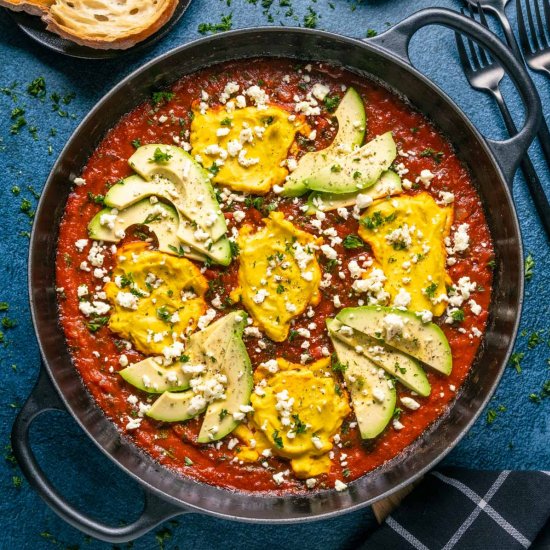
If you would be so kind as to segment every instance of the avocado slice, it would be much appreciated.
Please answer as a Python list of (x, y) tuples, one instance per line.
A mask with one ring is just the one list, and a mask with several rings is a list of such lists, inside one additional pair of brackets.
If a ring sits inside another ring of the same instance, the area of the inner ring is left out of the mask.
[(306, 213), (311, 215), (320, 210), (325, 212), (335, 210), (339, 208), (351, 206), (356, 204), (358, 194), (370, 196), (373, 200), (385, 197), (400, 194), (402, 191), (402, 185), (401, 178), (394, 172), (390, 170), (386, 170), (382, 174), (377, 182), (371, 187), (364, 190), (346, 194), (341, 194), (314, 192), (310, 193), (307, 203), (308, 207)]
[(227, 377), (226, 398), (201, 407), (201, 402), (193, 391), (177, 392), (167, 390), (153, 405), (146, 415), (158, 420), (168, 422), (185, 421), (207, 410), (198, 440), (202, 444), (223, 438), (241, 422), (232, 415), (240, 411), (240, 406), (249, 404), (253, 384), (251, 363), (242, 339), (243, 332), (247, 316), (243, 311), (235, 311), (218, 320), (203, 331), (193, 334), (191, 338), (196, 337), (194, 342), (200, 349), (201, 361), (207, 366), (207, 370), (202, 376), (206, 378), (222, 373)]
[(396, 401), (396, 391), (392, 384), (389, 375), (380, 376), (378, 367), (366, 357), (355, 352), (353, 348), (335, 338), (331, 338), (333, 343), (339, 362), (346, 366), (343, 376), (346, 382), (346, 387), (350, 393), (352, 404), (362, 439), (372, 439), (378, 436), (386, 427), (391, 420), (395, 409)]
[(205, 407), (198, 404), (195, 399), (195, 394), (191, 391), (177, 393), (166, 391), (157, 399), (146, 414), (150, 417), (163, 422), (173, 422), (190, 420), (204, 411)]
[(282, 196), (293, 197), (303, 195), (307, 190), (304, 180), (324, 166), (329, 162), (327, 159), (345, 155), (337, 149), (343, 145), (351, 151), (363, 142), (366, 123), (366, 114), (362, 98), (354, 88), (349, 88), (340, 103), (334, 114), (338, 122), (338, 131), (332, 143), (326, 149), (306, 153), (299, 159), (297, 168), (288, 176), (283, 187)]
[[(210, 350), (219, 349), (219, 346), (225, 346), (225, 352), (223, 362), (224, 372), (228, 380), (225, 400), (215, 401), (208, 406), (197, 441), (201, 443), (206, 443), (221, 439), (234, 430), (241, 421), (233, 413), (242, 413), (240, 407), (249, 404), (253, 386), (252, 368), (250, 359), (242, 338), (245, 321), (234, 322), (229, 334), (223, 335), (218, 331), (209, 338), (207, 345)], [(243, 311), (234, 312), (235, 318), (245, 319), (246, 315)]]
[(147, 181), (138, 175), (134, 174), (119, 181), (110, 187), (105, 195), (104, 204), (108, 207), (114, 208), (121, 210), (142, 200), (151, 196), (162, 198), (166, 201), (173, 203), (179, 196), (176, 186), (171, 182), (163, 178), (153, 181)]
[[(150, 393), (162, 393), (166, 391), (180, 391), (188, 389), (190, 376), (183, 373), (182, 368), (183, 364), (179, 363), (168, 368), (163, 366), (157, 362), (157, 358), (149, 357), (139, 362), (132, 364), (119, 372), (122, 378), (132, 385), (141, 390)], [(163, 358), (158, 358), (161, 362)]]
[(350, 193), (360, 191), (372, 186), (377, 182), (383, 172), (389, 168), (397, 155), (397, 150), (391, 132), (386, 132), (352, 153), (342, 157), (334, 158), (327, 157), (325, 166), (317, 171), (311, 174), (304, 180), (304, 184), (311, 190), (338, 194)]
[(167, 180), (173, 184), (177, 193), (177, 198), (173, 197), (172, 201), (180, 212), (199, 227), (210, 234), (213, 241), (216, 241), (227, 232), (226, 222), (210, 181), (209, 173), (188, 153), (181, 148), (173, 145), (155, 144), (150, 144), (138, 148), (129, 160), (129, 165), (144, 179), (151, 182)]
[(214, 242), (210, 238), (203, 241), (198, 240), (195, 234), (196, 229), (191, 222), (185, 219), (181, 219), (177, 232), (177, 236), (179, 240), (199, 253), (212, 259), (216, 263), (226, 266), (230, 264), (232, 259), (231, 249), (229, 239), (225, 236)]
[[(354, 330), (352, 335), (346, 335), (340, 331), (343, 325), (338, 319), (327, 320), (327, 326), (332, 339), (336, 338), (370, 359), (374, 364), (383, 369), (406, 387), (424, 397), (429, 396), (431, 392), (431, 386), (423, 369), (415, 359), (405, 354), (382, 345), (379, 341), (363, 333)], [(363, 351), (358, 351), (359, 347)]]
[(205, 261), (205, 256), (194, 251), (188, 246), (182, 246), (176, 234), (179, 223), (179, 215), (173, 206), (160, 202), (152, 205), (149, 199), (144, 199), (117, 212), (111, 228), (101, 223), (104, 216), (112, 216), (113, 208), (106, 208), (97, 213), (88, 225), (88, 233), (91, 239), (117, 243), (121, 240), (119, 231), (136, 224), (147, 225), (156, 235), (158, 242), (158, 251), (181, 255), (194, 260)]
[[(452, 369), (452, 355), (448, 341), (440, 327), (433, 323), (425, 323), (414, 313), (393, 308), (378, 306), (364, 306), (355, 308), (346, 308), (340, 311), (336, 317), (341, 323), (381, 341), (387, 345), (409, 355), (442, 374), (448, 376)], [(405, 327), (404, 335), (393, 334), (388, 338), (384, 320), (389, 313), (400, 316)]]

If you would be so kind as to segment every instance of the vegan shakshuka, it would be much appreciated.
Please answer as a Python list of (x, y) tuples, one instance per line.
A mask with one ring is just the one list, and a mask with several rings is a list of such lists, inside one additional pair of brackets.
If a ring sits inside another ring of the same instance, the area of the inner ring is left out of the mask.
[(423, 115), (382, 86), (332, 65), (281, 60), (258, 59), (221, 64), (184, 77), (123, 117), (101, 142), (74, 183), (61, 224), (57, 255), (57, 289), (61, 322), (77, 370), (101, 409), (136, 445), (167, 467), (196, 480), (231, 489), (285, 494), (330, 489), (345, 491), (349, 483), (399, 454), (445, 412), (468, 374), (484, 334), (491, 295), (493, 248), (482, 206), (468, 172), (455, 155), (449, 142)]

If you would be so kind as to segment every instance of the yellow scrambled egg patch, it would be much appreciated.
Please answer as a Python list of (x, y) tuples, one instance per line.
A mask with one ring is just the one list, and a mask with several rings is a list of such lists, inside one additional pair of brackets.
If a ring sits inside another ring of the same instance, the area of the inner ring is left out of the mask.
[(452, 207), (440, 207), (428, 193), (423, 192), (413, 196), (403, 196), (387, 199), (373, 203), (365, 212), (362, 218), (359, 231), (361, 238), (370, 244), (376, 259), (386, 278), (385, 287), (393, 303), (397, 295), (407, 293), (410, 297), (410, 302), (406, 307), (412, 311), (428, 310), (437, 316), (442, 315), (445, 310), (445, 303), (437, 300), (438, 296), (446, 293), (446, 287), (451, 281), (446, 271), (446, 253), (443, 240), (449, 235), (453, 217)]
[(113, 307), (108, 327), (114, 332), (133, 343), (138, 350), (145, 354), (162, 354), (164, 349), (174, 343), (174, 333), (177, 338), (182, 338), (196, 327), (199, 317), (205, 313), (206, 305), (203, 297), (208, 287), (207, 282), (198, 269), (188, 260), (150, 249), (146, 243), (130, 243), (118, 249), (116, 266), (113, 271), (112, 282), (107, 283), (104, 288), (106, 294)]
[(271, 449), (272, 454), (289, 459), (292, 469), (298, 478), (304, 479), (329, 472), (331, 463), (327, 453), (333, 448), (332, 439), (339, 430), (344, 419), (351, 411), (345, 393), (337, 393), (336, 382), (331, 371), (329, 358), (322, 359), (308, 366), (291, 363), (279, 357), (276, 362), (278, 368), (274, 368), (273, 363), (268, 367), (260, 365), (254, 374), (257, 390), (251, 395), (251, 403), (254, 408), (249, 427), (241, 426), (234, 432), (247, 446), (241, 448), (237, 456), (243, 461), (254, 461), (259, 459), (264, 450)]
[(291, 320), (304, 312), (308, 305), (317, 305), (320, 300), (319, 288), (321, 277), (321, 271), (313, 250), (322, 242), (321, 240), (308, 233), (298, 229), (290, 222), (286, 220), (281, 212), (271, 212), (268, 218), (264, 219), (265, 227), (257, 232), (249, 225), (243, 226), (237, 240), (240, 251), (238, 277), (239, 287), (230, 294), (234, 301), (241, 299), (245, 307), (259, 327), (274, 341), (281, 342), (287, 338)]
[(265, 110), (254, 107), (247, 107), (229, 112), (223, 108), (210, 108), (203, 114), (199, 111), (195, 111), (191, 127), (190, 141), (194, 154), (200, 154), (203, 166), (214, 173), (213, 182), (229, 187), (234, 190), (259, 194), (264, 194), (270, 191), (273, 185), (282, 183), (289, 172), (281, 164), (286, 158), (300, 123), (288, 121), (289, 114), (285, 109), (269, 105)]

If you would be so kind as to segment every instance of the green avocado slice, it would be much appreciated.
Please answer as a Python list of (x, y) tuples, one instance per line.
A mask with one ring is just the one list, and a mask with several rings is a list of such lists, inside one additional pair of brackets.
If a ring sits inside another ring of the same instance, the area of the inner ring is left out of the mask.
[(371, 187), (364, 190), (346, 194), (342, 194), (315, 192), (310, 193), (307, 203), (308, 207), (307, 214), (314, 214), (319, 210), (326, 212), (355, 205), (359, 194), (367, 196), (374, 200), (385, 197), (396, 195), (402, 193), (402, 184), (401, 179), (394, 171), (388, 170), (383, 172), (379, 180)]
[[(391, 420), (395, 409), (396, 401), (396, 391), (391, 380), (388, 375), (380, 376), (378, 367), (365, 356), (356, 353), (354, 349), (336, 338), (331, 337), (339, 362), (346, 367), (343, 375), (349, 392), (362, 439), (372, 439), (378, 436), (384, 430)], [(328, 319), (327, 324), (330, 330), (330, 325), (333, 320)]]
[(335, 338), (347, 344), (359, 353), (364, 355), (406, 387), (424, 397), (429, 396), (431, 392), (431, 387), (425, 372), (416, 360), (405, 354), (387, 347), (382, 344), (377, 340), (358, 331), (350, 329), (354, 334), (349, 335), (339, 330), (344, 326), (339, 320), (335, 319), (330, 322), (329, 330), (331, 338)]
[[(138, 148), (129, 160), (129, 165), (144, 179), (151, 184), (152, 191), (158, 183), (165, 187), (168, 194), (173, 194), (175, 189), (175, 195), (170, 199), (181, 213), (204, 231), (208, 232), (213, 242), (221, 238), (227, 231), (225, 219), (217, 200), (207, 171), (190, 155), (180, 147), (161, 144), (149, 144)], [(171, 183), (174, 188), (168, 187), (166, 181)]]
[(366, 121), (366, 114), (362, 98), (354, 88), (349, 88), (340, 103), (334, 114), (338, 122), (338, 131), (332, 143), (325, 149), (306, 153), (299, 159), (297, 167), (287, 178), (283, 187), (282, 196), (293, 197), (303, 195), (308, 190), (304, 182), (310, 175), (326, 165), (329, 159), (346, 155), (340, 149), (351, 151), (362, 143), (364, 138)]
[[(364, 306), (355, 308), (347, 308), (340, 311), (336, 317), (341, 323), (380, 341), (389, 346), (409, 355), (442, 374), (448, 376), (452, 370), (452, 354), (448, 341), (440, 327), (431, 322), (425, 324), (415, 313), (394, 308), (378, 306)], [(399, 316), (402, 320), (404, 327), (403, 335), (396, 332), (388, 333), (386, 319), (391, 314)]]
[(335, 158), (327, 158), (327, 164), (322, 168), (308, 176), (304, 181), (307, 188), (313, 190), (327, 193), (344, 194), (361, 191), (370, 187), (377, 182), (384, 171), (389, 169), (397, 154), (397, 149), (390, 131), (375, 138), (359, 149), (343, 157)]

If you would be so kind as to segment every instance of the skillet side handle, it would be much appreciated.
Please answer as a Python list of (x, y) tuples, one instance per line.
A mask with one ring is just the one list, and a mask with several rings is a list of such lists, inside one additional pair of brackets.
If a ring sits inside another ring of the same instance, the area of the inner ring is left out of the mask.
[(11, 435), (11, 440), (14, 454), (20, 467), (29, 483), (38, 493), (45, 502), (63, 519), (74, 527), (98, 539), (112, 543), (124, 543), (137, 538), (164, 521), (187, 512), (161, 499), (150, 492), (145, 491), (145, 500), (144, 507), (139, 518), (133, 523), (120, 527), (113, 527), (97, 521), (77, 510), (57, 492), (55, 488), (47, 478), (37, 461), (29, 444), (29, 430), (32, 423), (36, 418), (45, 412), (52, 410), (67, 411), (51, 382), (45, 369), (41, 367), (38, 380), (29, 397), (23, 406), (14, 423)]
[(432, 8), (418, 11), (383, 33), (367, 41), (386, 50), (407, 64), (412, 65), (408, 52), (409, 44), (412, 37), (419, 29), (429, 25), (441, 25), (468, 36), (493, 55), (502, 65), (512, 80), (521, 97), (527, 112), (524, 126), (514, 137), (501, 141), (485, 139), (498, 162), (510, 189), (518, 166), (529, 147), (537, 132), (542, 119), (542, 110), (540, 98), (532, 81), (524, 66), (515, 58), (513, 54), (500, 40), (497, 36), (475, 21), (449, 9)]

